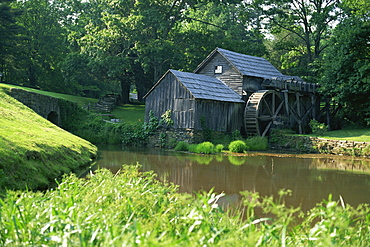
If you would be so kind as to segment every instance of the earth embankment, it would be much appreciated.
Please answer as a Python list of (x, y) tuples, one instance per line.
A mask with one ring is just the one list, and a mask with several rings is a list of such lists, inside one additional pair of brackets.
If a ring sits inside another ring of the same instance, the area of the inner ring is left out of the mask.
[(44, 189), (48, 187), (50, 183), (64, 174), (78, 170), (92, 163), (96, 157), (97, 149), (94, 145), (60, 128), (39, 115), (29, 108), (7, 94), (11, 87), (4, 86), (0, 86), (0, 190), (5, 189)]

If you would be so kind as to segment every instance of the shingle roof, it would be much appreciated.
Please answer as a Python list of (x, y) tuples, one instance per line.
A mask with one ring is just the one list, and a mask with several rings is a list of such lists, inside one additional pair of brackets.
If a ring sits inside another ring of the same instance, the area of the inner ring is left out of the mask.
[(279, 77), (283, 77), (283, 74), (279, 71), (269, 62), (264, 58), (247, 55), (234, 52), (220, 48), (216, 48), (219, 52), (222, 55), (234, 65), (236, 69), (240, 71), (241, 74), (249, 76), (260, 77), (264, 78)]
[(289, 76), (285, 76), (279, 71), (269, 62), (264, 58), (247, 55), (235, 52), (220, 48), (216, 48), (198, 67), (195, 71), (196, 74), (213, 56), (217, 52), (219, 53), (227, 60), (243, 75), (263, 78), (267, 79), (279, 77), (277, 78), (292, 78)]
[(240, 96), (224, 83), (216, 78), (199, 74), (196, 74), (187, 72), (183, 72), (175, 70), (168, 70), (174, 74), (179, 81), (185, 86), (196, 99), (203, 99), (230, 102), (244, 103)]

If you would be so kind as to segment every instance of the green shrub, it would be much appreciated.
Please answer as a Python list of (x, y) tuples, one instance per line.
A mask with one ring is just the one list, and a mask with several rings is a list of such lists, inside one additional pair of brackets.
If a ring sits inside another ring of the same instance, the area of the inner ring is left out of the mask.
[(314, 119), (312, 119), (309, 124), (309, 125), (311, 129), (313, 134), (317, 136), (323, 136), (328, 130), (328, 126), (323, 123), (321, 123)]
[(167, 143), (167, 147), (170, 148), (175, 148), (177, 144), (177, 140), (174, 138), (169, 138), (168, 142)]
[(172, 117), (172, 111), (170, 109), (165, 112), (165, 113), (161, 115), (161, 120), (160, 118), (159, 124), (166, 127), (172, 127), (174, 124), (174, 122), (171, 117)]
[(249, 138), (245, 140), (246, 145), (249, 147), (248, 150), (254, 150), (252, 151), (261, 150), (267, 150), (268, 148), (268, 141), (267, 137), (255, 136), (250, 138)]
[(364, 156), (370, 156), (370, 144), (368, 144), (364, 149), (363, 147), (361, 154)]
[(220, 153), (221, 151), (222, 153), (223, 148), (224, 150), (224, 145), (220, 144), (218, 144), (218, 146), (217, 144), (215, 148), (216, 152)]
[(190, 144), (188, 147), (188, 151), (191, 152), (196, 153), (197, 151), (197, 146), (199, 145), (195, 144)]
[(196, 150), (197, 153), (210, 154), (215, 152), (215, 147), (213, 143), (209, 142), (204, 142), (199, 144), (198, 143)]
[(189, 144), (187, 142), (181, 141), (180, 142), (179, 141), (174, 149), (177, 151), (188, 151), (189, 149)]
[(232, 132), (232, 136), (231, 134), (232, 140), (241, 140), (242, 138), (242, 136), (239, 130), (234, 130), (236, 131)]
[(249, 148), (244, 141), (240, 140), (238, 140), (231, 142), (229, 145), (229, 151), (237, 153), (242, 153), (244, 152)]

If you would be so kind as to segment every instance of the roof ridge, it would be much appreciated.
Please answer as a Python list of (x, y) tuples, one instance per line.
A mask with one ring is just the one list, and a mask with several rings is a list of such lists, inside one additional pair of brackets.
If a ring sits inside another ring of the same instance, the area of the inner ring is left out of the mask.
[(194, 98), (215, 100), (219, 101), (234, 102), (244, 103), (241, 98), (239, 94), (234, 91), (224, 82), (217, 78), (201, 74), (199, 74), (174, 70), (169, 71), (174, 74), (179, 81), (194, 97)]

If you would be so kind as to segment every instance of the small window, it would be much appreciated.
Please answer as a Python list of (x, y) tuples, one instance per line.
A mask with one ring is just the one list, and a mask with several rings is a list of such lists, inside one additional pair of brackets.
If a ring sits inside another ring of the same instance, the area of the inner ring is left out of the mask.
[(222, 66), (215, 66), (215, 74), (221, 74), (222, 72)]

